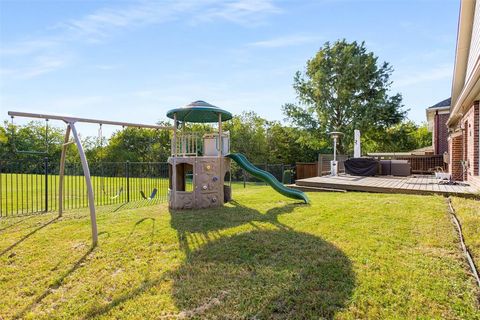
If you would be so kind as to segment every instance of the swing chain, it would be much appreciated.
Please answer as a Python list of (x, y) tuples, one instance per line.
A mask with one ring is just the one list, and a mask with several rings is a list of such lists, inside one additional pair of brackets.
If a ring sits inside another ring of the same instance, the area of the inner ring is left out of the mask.
[(45, 150), (43, 151), (27, 150), (18, 150), (16, 146), (16, 133), (14, 120), (14, 116), (12, 114), (11, 119), (11, 129), (12, 145), (15, 153), (31, 154), (42, 155), (48, 155), (49, 147), (48, 137), (49, 129), (49, 124), (48, 126), (49, 119), (45, 119), (45, 137), (44, 135)]

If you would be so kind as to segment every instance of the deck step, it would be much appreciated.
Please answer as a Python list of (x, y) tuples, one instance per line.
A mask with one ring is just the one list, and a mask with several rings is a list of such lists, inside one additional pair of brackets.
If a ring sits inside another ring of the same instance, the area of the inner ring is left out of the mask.
[(293, 184), (291, 185), (287, 185), (287, 187), (299, 190), (305, 192), (342, 192), (344, 193), (348, 191), (341, 189), (328, 188), (318, 187), (304, 186)]
[(371, 177), (367, 177), (344, 175), (340, 175), (335, 177), (328, 176), (308, 178), (304, 179), (296, 180), (294, 188), (303, 188), (299, 190), (309, 191), (308, 188), (330, 189), (363, 192), (386, 193), (414, 194), (423, 195), (440, 194), (446, 196), (452, 195), (470, 198), (480, 198), (479, 190), (471, 186), (453, 185), (439, 185), (437, 179), (433, 176), (389, 177), (391, 176)]

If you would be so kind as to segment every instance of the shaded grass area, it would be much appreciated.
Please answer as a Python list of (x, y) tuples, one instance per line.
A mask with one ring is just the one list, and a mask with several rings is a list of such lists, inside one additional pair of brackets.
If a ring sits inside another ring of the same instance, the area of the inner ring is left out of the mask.
[(457, 217), (462, 225), (462, 232), (464, 237), (465, 243), (473, 257), (476, 264), (477, 269), (480, 268), (480, 202), (477, 200), (466, 199), (460, 198), (452, 198), (452, 204), (455, 209)]
[(59, 220), (52, 215), (0, 220), (0, 290), (2, 297), (0, 316), (6, 319), (20, 317), (35, 319), (68, 318), (98, 319), (121, 318), (231, 318), (284, 319), (333, 318), (343, 319), (372, 318), (407, 318), (480, 319), (476, 298), (477, 292), (458, 247), (457, 238), (448, 217), (444, 201), (442, 197), (355, 193), (311, 193), (312, 206), (300, 205), (275, 193), (270, 188), (257, 186), (245, 189), (234, 187), (234, 201), (223, 208), (183, 212), (169, 211), (165, 204), (148, 207), (131, 208), (113, 213), (99, 212), (98, 219), (100, 246), (90, 250), (90, 228), (87, 211), (72, 211)]

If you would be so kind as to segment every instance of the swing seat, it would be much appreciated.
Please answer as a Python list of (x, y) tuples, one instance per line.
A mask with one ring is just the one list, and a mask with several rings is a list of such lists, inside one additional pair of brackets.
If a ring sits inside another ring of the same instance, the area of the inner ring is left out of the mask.
[(110, 197), (107, 193), (103, 187), (102, 188), (103, 193), (108, 197), (113, 200), (114, 199), (118, 198), (123, 192), (123, 186), (121, 186), (118, 191), (115, 195)]
[(144, 192), (142, 191), (140, 191), (141, 196), (146, 200), (152, 200), (156, 195), (158, 190), (156, 189), (158, 188), (154, 188), (150, 196), (150, 197), (147, 198)]

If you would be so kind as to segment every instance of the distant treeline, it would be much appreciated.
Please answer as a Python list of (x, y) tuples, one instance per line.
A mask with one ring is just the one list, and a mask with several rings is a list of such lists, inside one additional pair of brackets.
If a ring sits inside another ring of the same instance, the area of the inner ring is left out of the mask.
[[(244, 154), (254, 163), (277, 163), (292, 164), (296, 162), (304, 162), (315, 161), (319, 153), (332, 153), (332, 142), (326, 133), (318, 134), (314, 131), (283, 124), (277, 121), (269, 121), (252, 112), (246, 112), (223, 124), (223, 130), (230, 132), (231, 142), (231, 152), (240, 152)], [(82, 138), (82, 142), (86, 151), (87, 157), (91, 163), (102, 162), (122, 162), (127, 161), (154, 162), (165, 162), (170, 154), (171, 131), (132, 128), (125, 128), (115, 132), (109, 139), (91, 136)], [(0, 159), (38, 158), (47, 156), (51, 159), (59, 159), (64, 138), (64, 128), (50, 127), (45, 141), (45, 125), (41, 122), (33, 121), (25, 125), (19, 126), (6, 122), (0, 128)], [(395, 152), (407, 151), (431, 145), (431, 135), (424, 124), (419, 126), (410, 121), (406, 121), (378, 133), (374, 139), (366, 137), (362, 140), (363, 152)], [(188, 124), (179, 131), (195, 132), (201, 135), (218, 129), (210, 125)], [(78, 161), (78, 155), (75, 144), (69, 144), (67, 155), (67, 161)], [(34, 151), (41, 152), (45, 151), (48, 144), (48, 155), (22, 153), (16, 151)], [(349, 146), (346, 153), (351, 153), (353, 146)]]

